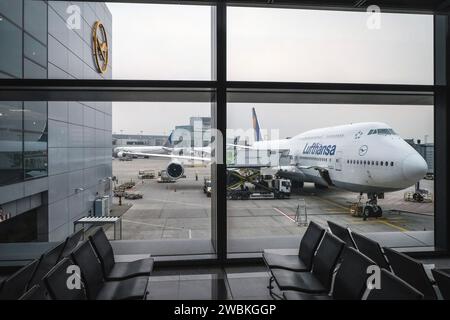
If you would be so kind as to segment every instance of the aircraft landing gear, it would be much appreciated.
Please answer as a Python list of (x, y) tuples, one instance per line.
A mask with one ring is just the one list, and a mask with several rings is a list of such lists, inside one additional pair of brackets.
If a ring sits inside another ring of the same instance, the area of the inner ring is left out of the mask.
[(379, 195), (375, 193), (371, 194), (368, 194), (368, 199), (369, 199), (366, 203), (363, 210), (363, 220), (367, 220), (368, 217), (375, 217), (377, 218), (382, 216), (382, 211), (381, 207), (377, 204), (377, 200)]

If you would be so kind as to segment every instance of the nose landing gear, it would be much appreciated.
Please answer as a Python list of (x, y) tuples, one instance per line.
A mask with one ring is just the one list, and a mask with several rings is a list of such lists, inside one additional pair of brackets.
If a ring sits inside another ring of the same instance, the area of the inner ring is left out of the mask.
[(382, 216), (382, 210), (380, 206), (377, 203), (378, 198), (384, 198), (384, 194), (369, 193), (368, 195), (368, 199), (369, 199), (366, 203), (363, 210), (363, 220), (367, 220), (368, 217), (375, 217), (377, 218)]

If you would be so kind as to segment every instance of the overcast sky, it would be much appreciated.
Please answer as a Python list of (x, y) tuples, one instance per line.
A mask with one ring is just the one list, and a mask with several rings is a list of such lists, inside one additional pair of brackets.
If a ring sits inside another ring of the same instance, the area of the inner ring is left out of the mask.
[[(431, 16), (415, 15), (381, 14), (380, 29), (369, 29), (367, 25), (368, 13), (252, 8), (230, 8), (228, 14), (228, 80), (336, 82), (402, 83), (407, 84), (433, 84), (433, 21)], [(211, 80), (211, 8), (206, 6), (194, 6), (139, 4), (108, 4), (113, 16), (112, 47), (113, 78), (118, 79), (182, 79)], [(405, 137), (423, 138), (426, 134), (430, 142), (433, 138), (433, 112), (431, 107), (356, 107), (303, 105), (303, 107), (288, 105), (256, 105), (261, 127), (266, 129), (279, 128), (282, 135), (291, 136), (308, 129), (360, 121), (384, 121)], [(190, 116), (210, 116), (209, 104), (149, 103), (114, 103), (113, 110), (113, 132), (167, 134), (176, 125), (188, 124)], [(238, 109), (232, 105), (229, 111), (229, 128), (250, 127), (250, 110), (253, 105), (241, 104)]]

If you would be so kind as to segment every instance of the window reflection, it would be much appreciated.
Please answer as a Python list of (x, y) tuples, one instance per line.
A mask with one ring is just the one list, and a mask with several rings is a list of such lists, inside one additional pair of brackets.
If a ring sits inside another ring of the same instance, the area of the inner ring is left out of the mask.
[(0, 102), (0, 185), (9, 184), (21, 181), (23, 176), (22, 165), (22, 140), (23, 136), (22, 127), (22, 102), (10, 102)]
[(0, 102), (0, 185), (5, 185), (19, 182), (28, 179), (46, 176), (48, 168), (47, 145), (48, 138), (47, 137), (48, 130), (47, 123), (47, 102), (11, 102)]

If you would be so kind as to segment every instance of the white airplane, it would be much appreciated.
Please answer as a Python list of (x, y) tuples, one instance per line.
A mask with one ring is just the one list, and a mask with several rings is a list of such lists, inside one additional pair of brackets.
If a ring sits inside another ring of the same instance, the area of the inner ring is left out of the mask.
[[(254, 107), (252, 113), (255, 142), (250, 146), (227, 144), (236, 148), (266, 151), (270, 153), (275, 153), (288, 159), (288, 164), (280, 166), (278, 162), (273, 165), (269, 163), (261, 165), (245, 165), (249, 167), (270, 167), (278, 172), (279, 176), (297, 180), (301, 182), (310, 182), (315, 184), (316, 188), (324, 188), (331, 186), (362, 194), (367, 193), (369, 199), (364, 208), (364, 216), (381, 215), (382, 210), (377, 204), (377, 198), (383, 198), (385, 193), (404, 189), (414, 184), (424, 177), (428, 169), (425, 160), (388, 125), (380, 122), (367, 122), (336, 126), (310, 130), (288, 139), (272, 140), (263, 141), (260, 128)], [(167, 173), (174, 178), (181, 176), (184, 172), (182, 161), (201, 161), (206, 163), (212, 160), (208, 157), (195, 156), (195, 150), (191, 150), (190, 154), (176, 155), (150, 155), (169, 158), (173, 161), (167, 166)], [(210, 153), (210, 148), (200, 151), (206, 154)]]
[[(130, 146), (118, 147), (114, 148), (113, 152), (113, 156), (117, 158), (121, 158), (126, 156), (127, 154), (132, 156), (134, 153), (157, 154), (168, 154), (172, 152), (174, 143), (172, 140), (173, 132), (175, 131), (172, 131), (167, 140), (163, 146)], [(179, 142), (175, 142), (175, 144), (177, 143)]]

